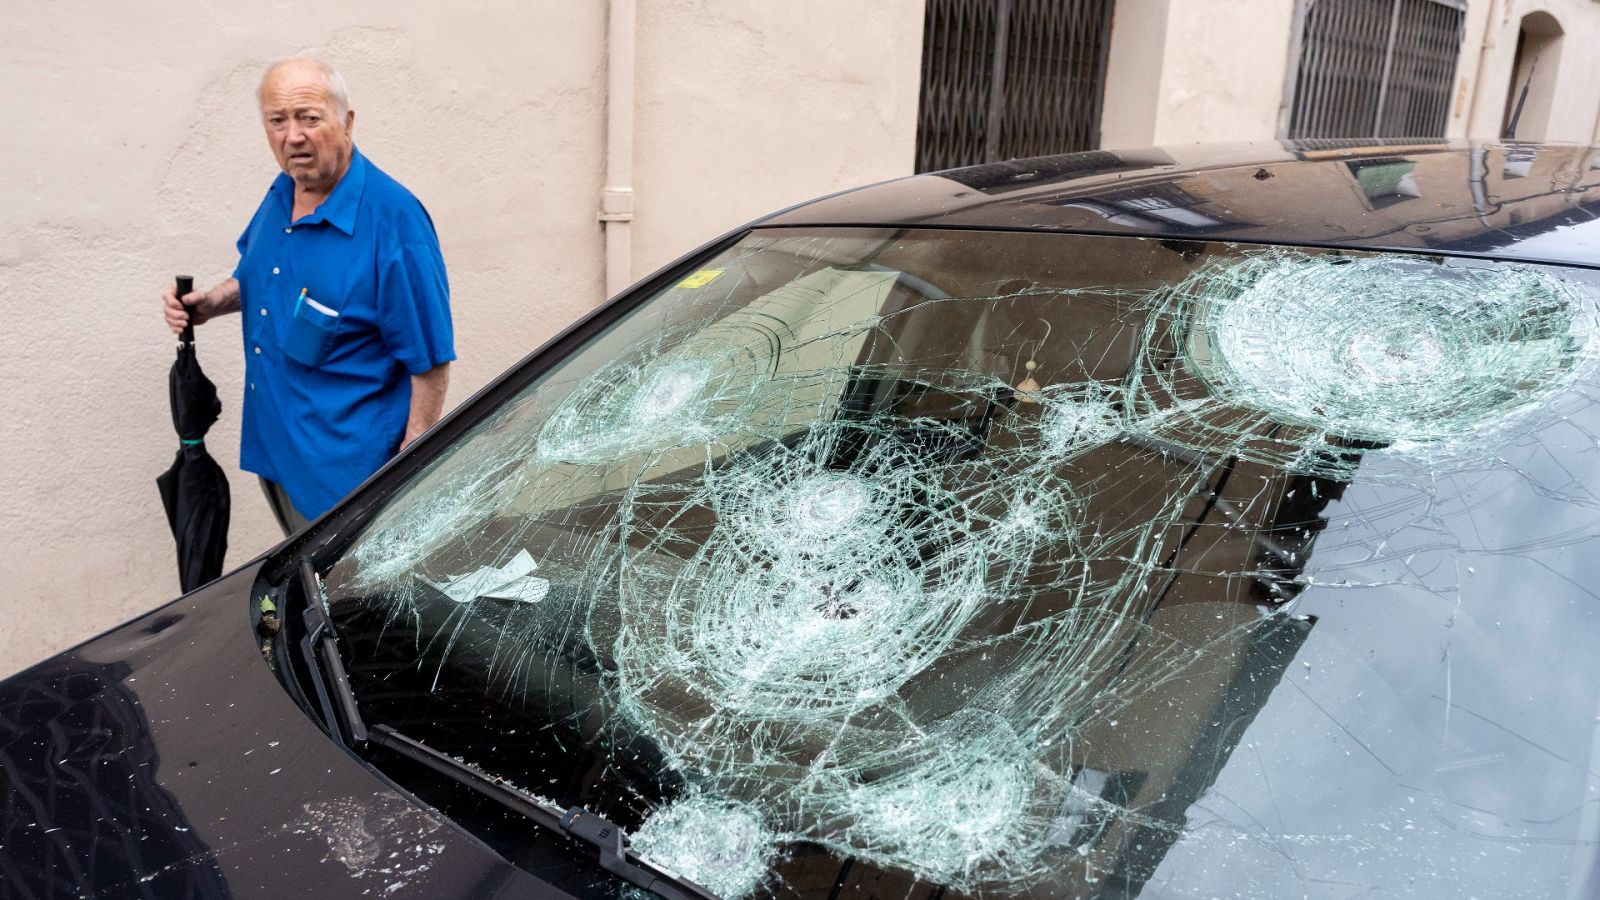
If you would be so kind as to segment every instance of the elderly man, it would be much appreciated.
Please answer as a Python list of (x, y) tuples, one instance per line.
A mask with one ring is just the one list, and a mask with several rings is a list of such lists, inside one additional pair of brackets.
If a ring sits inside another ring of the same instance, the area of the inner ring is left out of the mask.
[(286, 535), (318, 516), (439, 419), (454, 355), (446, 273), (434, 227), (425, 209), (409, 191), (369, 162), (352, 144), (354, 115), (342, 77), (323, 62), (299, 57), (274, 64), (264, 74), (258, 93), (267, 140), (282, 170), (238, 241), (240, 259), (231, 279), (179, 299), (170, 287), (163, 296), (164, 318), (175, 333), (189, 321), (188, 303), (196, 326), (224, 313), (242, 312), (246, 364), (240, 465), (257, 475)]

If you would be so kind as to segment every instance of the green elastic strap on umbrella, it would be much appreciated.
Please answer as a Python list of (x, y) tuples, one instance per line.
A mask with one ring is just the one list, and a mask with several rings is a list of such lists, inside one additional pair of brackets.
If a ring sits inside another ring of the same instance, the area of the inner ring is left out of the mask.
[(192, 446), (203, 445), (203, 439), (187, 440), (189, 439), (180, 439), (180, 444), (184, 446)]

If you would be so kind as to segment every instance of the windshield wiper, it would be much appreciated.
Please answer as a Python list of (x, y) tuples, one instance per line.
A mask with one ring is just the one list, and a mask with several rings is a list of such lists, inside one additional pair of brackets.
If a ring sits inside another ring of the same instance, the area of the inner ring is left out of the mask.
[(668, 900), (717, 900), (716, 895), (683, 877), (657, 868), (629, 847), (625, 830), (599, 814), (582, 807), (572, 807), (563, 812), (557, 806), (541, 802), (504, 781), (432, 748), (381, 723), (370, 730), (370, 742), (387, 748), (503, 805), (545, 829), (573, 837), (598, 848), (601, 868), (632, 884)]
[(312, 675), (313, 686), (330, 732), (341, 738), (347, 746), (354, 748), (369, 741), (369, 733), (361, 717), (351, 685), (338, 650), (334, 631), (326, 609), (320, 581), (309, 558), (303, 555), (299, 561), (299, 572), (306, 604), (303, 614), (305, 632), (300, 641), (301, 652)]
[(602, 816), (579, 806), (562, 812), (558, 807), (542, 803), (509, 784), (470, 765), (438, 751), (384, 724), (368, 727), (362, 720), (323, 600), (320, 581), (308, 557), (300, 557), (299, 573), (307, 605), (302, 617), (307, 629), (299, 644), (330, 733), (352, 749), (368, 744), (385, 748), (486, 797), (546, 829), (578, 839), (597, 848), (601, 868), (636, 886), (668, 900), (718, 900), (715, 894), (689, 880), (658, 869), (629, 848), (625, 830)]

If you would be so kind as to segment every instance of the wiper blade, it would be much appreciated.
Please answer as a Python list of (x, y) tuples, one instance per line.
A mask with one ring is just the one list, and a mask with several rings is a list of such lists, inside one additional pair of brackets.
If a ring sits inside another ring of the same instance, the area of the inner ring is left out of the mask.
[(306, 604), (303, 614), (305, 632), (300, 642), (300, 649), (309, 669), (324, 719), (331, 733), (352, 748), (368, 742), (369, 732), (362, 719), (350, 681), (338, 650), (334, 631), (326, 609), (320, 581), (309, 558), (303, 555), (299, 561), (299, 573)]
[(668, 900), (719, 900), (716, 895), (689, 880), (658, 869), (629, 848), (625, 831), (604, 817), (578, 806), (565, 810), (543, 804), (500, 779), (442, 753), (384, 724), (368, 727), (362, 719), (351, 684), (338, 650), (334, 630), (325, 606), (320, 580), (308, 556), (299, 559), (299, 573), (306, 602), (303, 618), (306, 628), (300, 644), (329, 731), (352, 749), (368, 743), (384, 747), (485, 796), (546, 829), (578, 839), (598, 848), (601, 868), (636, 886)]
[(602, 816), (581, 807), (573, 807), (563, 812), (556, 806), (540, 802), (509, 784), (470, 765), (438, 751), (385, 725), (377, 724), (369, 730), (369, 742), (400, 754), (512, 810), (545, 829), (568, 835), (598, 848), (601, 868), (636, 886), (668, 900), (718, 900), (715, 894), (689, 880), (657, 868), (628, 847), (627, 836), (623, 829)]

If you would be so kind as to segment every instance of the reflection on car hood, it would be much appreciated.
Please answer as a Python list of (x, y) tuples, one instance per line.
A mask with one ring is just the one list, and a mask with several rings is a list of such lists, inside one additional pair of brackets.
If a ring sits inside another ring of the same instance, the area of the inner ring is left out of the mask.
[(777, 214), (764, 225), (913, 225), (921, 227), (1013, 228), (1477, 255), (1585, 266), (1600, 265), (1600, 148), (1519, 143), (1331, 141), (1321, 140), (1096, 151), (988, 164), (911, 177), (842, 193)]
[(329, 740), (284, 692), (257, 652), (245, 609), (256, 567), (249, 568), (0, 683), (0, 783), (7, 812), (0, 838), (0, 880), (23, 896), (156, 897), (503, 897), (564, 896), (504, 862), (479, 842), (394, 789)]

